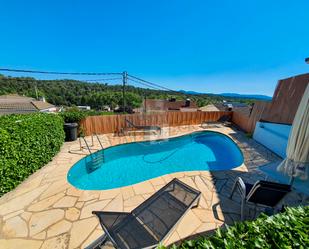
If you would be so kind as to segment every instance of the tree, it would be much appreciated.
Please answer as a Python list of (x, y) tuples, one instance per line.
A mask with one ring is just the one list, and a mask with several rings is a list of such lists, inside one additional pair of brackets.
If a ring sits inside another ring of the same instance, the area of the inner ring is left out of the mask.
[[(96, 83), (91, 83), (80, 81), (67, 79), (63, 80), (39, 80), (29, 77), (9, 77), (0, 75), (0, 95), (14, 93), (27, 96), (34, 97), (36, 96), (35, 85), (40, 96), (45, 96), (48, 102), (57, 105), (68, 106), (89, 105), (93, 109), (101, 110), (103, 106), (107, 105), (114, 109), (117, 106), (122, 106), (122, 85), (111, 85)], [(241, 101), (249, 104), (253, 102), (251, 99), (238, 99), (228, 98), (216, 95), (203, 94), (195, 95), (188, 95), (178, 92), (148, 89), (136, 87), (128, 85), (126, 88), (126, 105), (132, 109), (140, 106), (144, 98), (151, 99), (167, 99), (174, 98), (178, 100), (184, 100), (189, 97), (191, 99), (196, 102), (199, 107), (212, 103), (220, 102), (224, 99), (232, 101)]]

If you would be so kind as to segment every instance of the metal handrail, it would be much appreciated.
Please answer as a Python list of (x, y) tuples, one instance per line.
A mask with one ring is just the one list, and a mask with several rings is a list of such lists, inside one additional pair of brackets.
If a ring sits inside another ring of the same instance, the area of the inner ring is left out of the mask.
[[(91, 145), (88, 144), (88, 146), (89, 148), (94, 146), (93, 136), (91, 136)], [(86, 147), (81, 144), (81, 139), (80, 141), (80, 147), (81, 149), (84, 148)], [(84, 142), (85, 140), (84, 136), (83, 136), (79, 138), (83, 138)]]
[(97, 134), (95, 132), (94, 134), (98, 141), (102, 149), (104, 149), (104, 148)]
[(88, 150), (90, 155), (91, 155), (91, 158), (93, 158), (93, 156), (90, 148), (85, 138), (84, 137), (80, 137), (83, 139)]
[(98, 135), (95, 133), (94, 134), (98, 141), (100, 145), (102, 150), (102, 154), (103, 158), (102, 157), (104, 163), (105, 159), (104, 148), (100, 140)]
[[(81, 150), (82, 148), (86, 148), (88, 151), (90, 155), (92, 160), (96, 159), (97, 157), (98, 156), (94, 157), (90, 147), (93, 147), (94, 145), (93, 140), (93, 136), (95, 136), (99, 143), (102, 150), (102, 158), (103, 162), (105, 161), (104, 148), (102, 143), (100, 139), (99, 140), (99, 136), (95, 133), (91, 136), (92, 140), (91, 138), (92, 144), (90, 145), (88, 144), (86, 139), (84, 138), (86, 137), (81, 137), (79, 138), (80, 146)], [(86, 146), (82, 146), (81, 141), (82, 138)]]

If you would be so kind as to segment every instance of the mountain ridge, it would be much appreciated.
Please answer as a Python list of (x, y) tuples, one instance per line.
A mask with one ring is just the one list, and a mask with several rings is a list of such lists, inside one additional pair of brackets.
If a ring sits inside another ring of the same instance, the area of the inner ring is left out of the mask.
[(181, 90), (178, 92), (181, 92), (187, 94), (201, 95), (204, 94), (217, 96), (230, 97), (237, 98), (241, 98), (261, 100), (270, 100), (273, 98), (271, 97), (266, 95), (258, 94), (247, 94), (229, 93), (221, 93), (217, 94), (211, 93), (205, 93), (193, 91), (189, 91)]

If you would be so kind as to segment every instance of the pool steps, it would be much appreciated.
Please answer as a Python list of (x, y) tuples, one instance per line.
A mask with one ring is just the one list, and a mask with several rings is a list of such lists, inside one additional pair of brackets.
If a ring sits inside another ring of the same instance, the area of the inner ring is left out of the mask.
[(90, 146), (84, 137), (81, 137), (83, 140), (89, 153), (91, 157), (91, 161), (87, 163), (87, 170), (88, 172), (92, 172), (100, 167), (104, 162), (104, 148), (97, 134), (94, 134), (100, 145), (101, 149), (102, 150), (97, 151), (94, 153), (92, 153), (91, 149), (89, 148), (93, 146), (93, 135), (92, 138), (92, 145)]

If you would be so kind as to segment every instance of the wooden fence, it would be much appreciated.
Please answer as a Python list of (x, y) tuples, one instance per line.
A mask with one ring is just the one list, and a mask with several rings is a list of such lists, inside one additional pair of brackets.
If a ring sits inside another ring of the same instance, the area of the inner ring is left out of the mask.
[(271, 103), (268, 107), (264, 112), (261, 118), (266, 121), (275, 123), (292, 124), (295, 115), (304, 92), (309, 83), (309, 73), (304, 74), (284, 79), (279, 81), (274, 93), (273, 98)]
[(169, 112), (153, 114), (141, 114), (119, 115), (92, 116), (90, 116), (81, 121), (81, 126), (85, 134), (85, 135), (98, 134), (103, 134), (116, 132), (120, 132), (122, 128), (126, 127), (125, 119), (129, 120), (136, 125), (157, 125), (161, 127), (173, 126), (190, 125), (196, 125), (200, 124), (205, 121), (217, 121), (221, 117), (225, 115), (232, 115), (232, 112), (219, 111), (207, 112), (198, 111), (196, 112)]
[(251, 114), (247, 115), (236, 111), (233, 112), (233, 117), (232, 121), (242, 129), (247, 132), (251, 133), (254, 131), (256, 122), (262, 119), (262, 120), (273, 123), (292, 124), (301, 99), (306, 88), (309, 83), (309, 74), (304, 74), (296, 76), (285, 79), (279, 81), (275, 91), (271, 102), (261, 101), (257, 101), (254, 106), (252, 110)]
[(153, 114), (114, 115), (108, 116), (96, 116), (88, 117), (84, 120), (81, 123), (86, 135), (90, 135), (94, 133), (100, 134), (118, 132), (123, 128), (126, 127), (125, 120), (126, 118), (137, 125), (157, 125), (163, 127), (169, 126), (196, 125), (201, 123), (204, 121), (215, 121), (224, 115), (232, 115), (232, 121), (242, 129), (247, 132), (252, 133), (255, 128), (256, 122), (262, 119), (269, 122), (279, 123), (292, 124), (294, 117), (300, 101), (309, 81), (309, 74), (304, 74), (282, 80), (279, 81), (272, 100), (271, 102), (261, 101), (257, 101), (249, 115), (237, 111), (229, 112), (220, 111), (208, 112), (204, 112), (200, 111), (196, 112), (168, 112)]
[(232, 121), (243, 130), (249, 133), (253, 132), (255, 128), (256, 122), (260, 120), (263, 115), (264, 112), (270, 107), (271, 103), (272, 102), (256, 101), (251, 112), (251, 114), (247, 115), (243, 113), (235, 111), (233, 111), (233, 116)]

